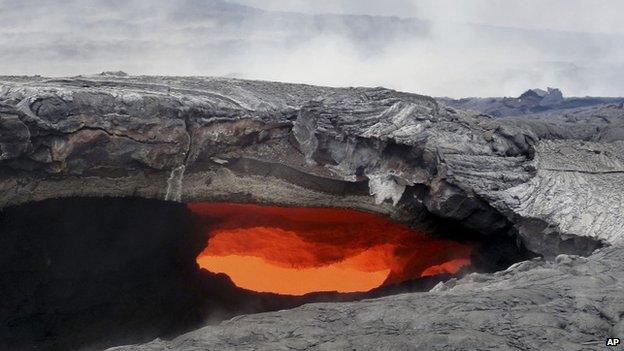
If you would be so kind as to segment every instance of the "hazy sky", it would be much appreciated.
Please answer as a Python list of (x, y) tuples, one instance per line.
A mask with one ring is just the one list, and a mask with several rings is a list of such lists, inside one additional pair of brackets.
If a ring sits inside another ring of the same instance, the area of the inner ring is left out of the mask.
[(121, 69), (131, 74), (223, 76), (337, 86), (379, 86), (437, 96), (516, 96), (530, 88), (559, 87), (567, 95), (624, 96), (624, 0), (81, 0), (0, 0), (0, 74), (67, 76)]
[(407, 17), (416, 17), (427, 19), (475, 23), (537, 29), (547, 29), (611, 33), (624, 33), (624, 1), (620, 0), (231, 0), (235, 2), (269, 10), (275, 10), (314, 13), (362, 14)]

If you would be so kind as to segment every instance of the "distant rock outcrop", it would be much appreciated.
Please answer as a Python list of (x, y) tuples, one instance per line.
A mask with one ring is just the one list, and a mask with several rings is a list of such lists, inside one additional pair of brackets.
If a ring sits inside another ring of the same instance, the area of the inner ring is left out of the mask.
[(549, 87), (547, 91), (540, 89), (532, 89), (527, 91), (519, 96), (518, 100), (528, 108), (533, 108), (536, 106), (547, 107), (554, 107), (562, 103), (564, 100), (562, 92), (558, 89), (552, 88)]
[(100, 76), (104, 76), (121, 77), (125, 77), (129, 76), (126, 72), (122, 71), (104, 71), (99, 74)]
[(549, 87), (545, 90), (537, 88), (528, 90), (516, 98), (512, 97), (496, 98), (467, 98), (457, 99), (439, 98), (438, 100), (447, 105), (456, 108), (471, 110), (489, 115), (495, 117), (517, 116), (559, 110), (567, 110), (582, 107), (588, 107), (609, 104), (618, 104), (624, 102), (624, 98), (577, 97), (564, 98), (563, 93), (558, 89)]

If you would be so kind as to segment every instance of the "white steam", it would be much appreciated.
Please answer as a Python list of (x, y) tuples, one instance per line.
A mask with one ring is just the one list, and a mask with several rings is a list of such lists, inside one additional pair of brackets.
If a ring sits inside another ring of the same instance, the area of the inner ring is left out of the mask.
[[(94, 73), (109, 70), (123, 70), (132, 74), (188, 75), (214, 75), (338, 86), (382, 86), (437, 96), (488, 96), (517, 95), (528, 88), (552, 86), (561, 88), (567, 95), (624, 96), (624, 24), (617, 17), (624, 2), (609, 0), (473, 0), (469, 1), (431, 0), (391, 0), (386, 2), (367, 0), (314, 1), (196, 0), (167, 1), (127, 0), (62, 0), (55, 2), (35, 0), (21, 2), (0, 0), (0, 74), (35, 74), (61, 76)], [(310, 13), (339, 13), (344, 15), (316, 15), (265, 11), (239, 5), (234, 1), (273, 10), (300, 11)], [(343, 14), (369, 14), (417, 16), (428, 20), (387, 17), (347, 16)]]

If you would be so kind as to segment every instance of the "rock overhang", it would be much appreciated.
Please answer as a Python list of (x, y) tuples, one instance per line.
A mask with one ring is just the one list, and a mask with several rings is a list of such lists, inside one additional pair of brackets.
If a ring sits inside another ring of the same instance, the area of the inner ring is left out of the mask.
[(550, 257), (563, 252), (589, 254), (599, 243), (618, 244), (624, 236), (622, 191), (624, 187), (623, 135), (624, 111), (616, 106), (594, 107), (563, 116), (533, 116), (510, 119), (496, 119), (446, 107), (432, 98), (380, 88), (331, 88), (292, 84), (213, 78), (140, 77), (81, 77), (61, 79), (3, 77), (0, 81), (0, 206), (58, 197), (77, 196), (138, 196), (187, 202), (228, 200), (289, 205), (348, 207), (381, 213), (407, 222), (425, 213), (455, 221), (486, 235), (516, 235), (533, 251)]

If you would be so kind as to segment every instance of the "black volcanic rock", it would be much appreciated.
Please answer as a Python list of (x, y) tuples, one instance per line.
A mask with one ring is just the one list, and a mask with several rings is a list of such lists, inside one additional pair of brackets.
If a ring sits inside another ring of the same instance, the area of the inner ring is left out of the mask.
[(205, 246), (206, 237), (194, 235), (190, 216), (184, 205), (154, 200), (125, 198), (121, 199), (55, 199), (7, 208), (0, 215), (0, 350), (65, 350), (103, 347), (128, 342), (134, 342), (183, 331), (204, 321), (200, 304), (205, 299), (198, 287), (201, 281), (194, 258)]

